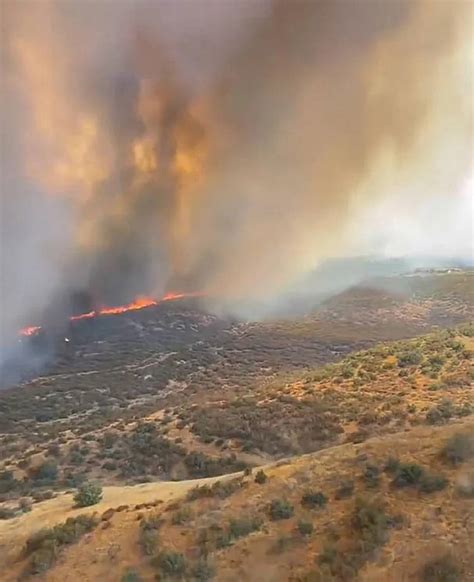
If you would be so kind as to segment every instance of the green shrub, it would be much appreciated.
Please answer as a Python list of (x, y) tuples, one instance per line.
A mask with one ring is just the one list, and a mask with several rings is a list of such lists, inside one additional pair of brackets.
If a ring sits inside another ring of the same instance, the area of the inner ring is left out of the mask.
[(249, 519), (241, 518), (243, 519), (232, 519), (229, 524), (228, 533), (232, 539), (236, 539), (247, 536), (251, 533), (260, 529), (262, 525), (262, 520), (257, 517)]
[(172, 517), (171, 521), (172, 525), (182, 525), (191, 519), (192, 515), (192, 514), (191, 510), (187, 507), (182, 507), (184, 508), (179, 509)]
[(158, 534), (157, 530), (140, 527), (139, 534), (139, 544), (141, 548), (144, 555), (150, 556), (155, 555), (158, 544)]
[(172, 577), (181, 577), (185, 574), (186, 570), (186, 560), (183, 554), (175, 552), (168, 552), (164, 551), (159, 554), (155, 563), (156, 563), (160, 571), (165, 575)]
[(25, 547), (25, 555), (30, 557), (28, 569), (30, 573), (41, 573), (48, 569), (53, 563), (58, 555), (61, 548), (66, 545), (69, 545), (77, 541), (85, 534), (93, 530), (96, 526), (98, 522), (93, 516), (81, 515), (75, 518), (69, 518), (62, 524), (57, 525), (52, 528), (42, 529), (31, 536), (27, 541)]
[(268, 477), (267, 476), (263, 470), (260, 470), (256, 473), (254, 481), (259, 484), (264, 484), (267, 480)]
[(23, 498), (19, 500), (19, 508), (23, 513), (30, 512), (32, 509), (32, 503), (30, 499), (26, 498)]
[(195, 487), (188, 492), (187, 499), (191, 501), (196, 499), (210, 497), (218, 497), (222, 499), (230, 496), (244, 486), (247, 484), (239, 477), (233, 479), (224, 481), (217, 481), (211, 485), (206, 484)]
[(461, 579), (460, 570), (454, 559), (451, 555), (444, 555), (444, 556), (437, 558), (425, 564), (421, 571), (420, 576), (422, 582), (457, 582)]
[(441, 424), (453, 417), (456, 411), (454, 406), (451, 400), (447, 399), (443, 399), (440, 403), (428, 411), (426, 415), (426, 419), (429, 424)]
[(298, 523), (297, 527), (300, 534), (304, 536), (308, 536), (312, 534), (314, 530), (314, 528), (313, 523), (302, 520), (301, 519)]
[(400, 464), (398, 469), (392, 482), (393, 485), (398, 488), (416, 485), (420, 482), (421, 479), (424, 475), (424, 469), (420, 466), (416, 464)]
[(59, 472), (57, 463), (49, 460), (44, 462), (34, 469), (31, 473), (31, 477), (35, 486), (45, 486), (53, 484), (57, 480)]
[(341, 483), (335, 493), (335, 498), (336, 500), (345, 499), (353, 495), (354, 489), (354, 485), (353, 481), (346, 481), (342, 483)]
[(133, 568), (127, 568), (127, 569), (122, 576), (121, 581), (122, 582), (141, 582), (142, 579), (138, 572)]
[(381, 501), (377, 499), (372, 500), (361, 498), (357, 498), (355, 504), (352, 519), (352, 523), (354, 528), (359, 534), (361, 542), (365, 551), (369, 552), (373, 549), (385, 543), (388, 538), (388, 530), (390, 525), (390, 521), (384, 510), (384, 507)]
[(206, 582), (213, 579), (215, 575), (215, 569), (212, 564), (211, 564), (206, 560), (200, 560), (193, 568), (191, 572), (192, 580), (195, 580), (199, 582)]
[(94, 505), (100, 502), (102, 498), (102, 488), (100, 485), (89, 482), (86, 482), (80, 487), (74, 497), (74, 501), (77, 507), (85, 507)]
[(269, 508), (269, 514), (271, 519), (275, 521), (276, 520), (288, 519), (291, 518), (294, 512), (294, 508), (288, 501), (279, 499), (275, 499), (270, 502)]
[(17, 516), (17, 512), (15, 509), (6, 507), (2, 507), (1, 509), (0, 507), (0, 520), (6, 520), (11, 519)]
[(324, 507), (327, 503), (327, 498), (322, 491), (309, 491), (302, 495), (301, 501), (301, 505), (304, 507), (313, 509), (314, 508), (320, 508)]
[(386, 462), (384, 467), (384, 471), (391, 474), (396, 474), (400, 466), (400, 462), (398, 458), (393, 457), (389, 457)]
[(12, 471), (8, 470), (0, 471), (0, 494), (4, 494), (19, 488), (22, 484), (20, 480), (15, 479)]
[(363, 478), (366, 484), (370, 488), (375, 488), (379, 486), (380, 482), (380, 469), (375, 465), (371, 464), (367, 464), (363, 474)]
[(323, 582), (335, 580), (351, 580), (355, 578), (358, 570), (364, 562), (363, 556), (357, 553), (351, 554), (347, 552), (339, 550), (334, 544), (326, 544), (317, 558), (320, 567), (320, 571), (316, 575), (315, 581), (319, 582)]
[(448, 481), (445, 477), (438, 475), (424, 474), (421, 478), (419, 484), (419, 490), (424, 493), (430, 493), (442, 490), (448, 485)]
[(470, 459), (474, 458), (474, 435), (470, 433), (457, 433), (449, 439), (441, 453), (443, 459), (453, 465), (458, 465)]
[(212, 497), (214, 494), (211, 486), (205, 484), (201, 486), (197, 486), (192, 489), (188, 491), (186, 498), (190, 501), (192, 501), (196, 499), (208, 497)]
[(398, 363), (399, 367), (403, 368), (411, 366), (417, 366), (422, 362), (423, 358), (423, 354), (418, 350), (411, 350), (413, 351), (408, 351), (398, 355)]
[(34, 491), (32, 496), (35, 501), (45, 501), (48, 499), (52, 499), (54, 496), (54, 492), (49, 489), (45, 491)]
[(40, 574), (48, 570), (52, 566), (55, 561), (57, 557), (58, 551), (57, 547), (53, 544), (49, 544), (42, 547), (35, 551), (31, 557), (29, 564), (29, 573), (34, 574)]

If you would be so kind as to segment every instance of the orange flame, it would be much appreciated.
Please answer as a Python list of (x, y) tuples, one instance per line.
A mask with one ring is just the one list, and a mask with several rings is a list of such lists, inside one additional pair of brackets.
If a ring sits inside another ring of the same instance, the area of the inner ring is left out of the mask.
[[(164, 295), (161, 299), (157, 300), (146, 296), (138, 296), (131, 302), (124, 305), (111, 307), (105, 306), (99, 308), (88, 312), (70, 317), (69, 321), (75, 321), (84, 319), (88, 319), (103, 315), (113, 315), (138, 310), (149, 307), (154, 306), (166, 301), (171, 301), (186, 298), (203, 296), (202, 292), (179, 293), (171, 292)], [(41, 330), (41, 326), (29, 326), (19, 330), (19, 335), (24, 336), (32, 336), (37, 334)]]
[(39, 326), (31, 326), (23, 328), (19, 331), (20, 336), (21, 335), (28, 336), (32, 336), (37, 334), (41, 329), (41, 327)]

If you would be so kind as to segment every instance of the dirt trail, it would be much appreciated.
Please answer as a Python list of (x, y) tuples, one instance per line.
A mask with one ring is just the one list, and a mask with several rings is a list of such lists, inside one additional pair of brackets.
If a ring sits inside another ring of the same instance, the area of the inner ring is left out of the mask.
[(40, 529), (53, 526), (64, 521), (70, 517), (75, 517), (81, 514), (90, 514), (96, 512), (100, 515), (108, 509), (128, 505), (132, 506), (142, 503), (148, 503), (160, 500), (165, 502), (185, 495), (187, 491), (199, 485), (227, 479), (240, 475), (242, 473), (235, 473), (222, 476), (182, 481), (157, 482), (128, 486), (107, 486), (103, 488), (103, 498), (100, 503), (91, 507), (79, 508), (74, 508), (73, 494), (60, 494), (56, 498), (42, 502), (33, 505), (32, 511), (7, 521), (0, 521), (0, 567), (14, 560), (27, 538)]

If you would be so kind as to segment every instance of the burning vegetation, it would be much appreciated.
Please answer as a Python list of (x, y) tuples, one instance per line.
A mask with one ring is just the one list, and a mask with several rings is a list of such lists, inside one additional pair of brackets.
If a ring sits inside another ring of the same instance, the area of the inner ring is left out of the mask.
[[(144, 296), (139, 296), (129, 303), (113, 307), (103, 306), (91, 311), (76, 315), (70, 316), (69, 321), (76, 321), (93, 318), (106, 315), (115, 315), (138, 310), (157, 305), (163, 302), (201, 296), (202, 294), (197, 292), (193, 293), (177, 293), (169, 292), (160, 299), (154, 299)], [(33, 336), (39, 333), (43, 327), (39, 326), (28, 326), (19, 330), (19, 335), (24, 336)]]
[[(88, 4), (51, 1), (46, 3), (9, 2), (3, 11), (5, 82), (2, 136), (11, 147), (3, 148), (2, 211), (2, 279), (8, 282), (2, 291), (3, 328), (13, 336), (25, 322), (36, 320), (60, 292), (84, 288), (106, 305), (121, 305), (140, 295), (160, 298), (166, 289), (202, 290), (216, 298), (211, 307), (225, 307), (241, 315), (243, 303), (272, 300), (296, 279), (328, 257), (392, 248), (393, 236), (411, 249), (431, 236), (427, 226), (436, 224), (437, 208), (442, 208), (443, 230), (446, 236), (447, 203), (456, 205), (470, 172), (472, 39), (468, 3), (431, 2), (349, 3), (339, 0), (299, 3), (274, 0), (246, 3), (212, 3), (183, 10), (179, 3), (132, 2)], [(462, 235), (459, 219), (468, 213), (453, 216), (453, 241)], [(386, 229), (385, 219), (395, 208), (398, 222)], [(417, 245), (409, 237), (416, 232)]]

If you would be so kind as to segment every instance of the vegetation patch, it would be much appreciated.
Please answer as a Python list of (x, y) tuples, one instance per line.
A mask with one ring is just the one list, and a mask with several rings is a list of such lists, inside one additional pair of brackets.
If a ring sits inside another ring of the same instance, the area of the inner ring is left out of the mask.
[(51, 528), (41, 530), (28, 539), (25, 546), (24, 552), (28, 559), (28, 573), (33, 574), (38, 574), (44, 572), (50, 568), (56, 560), (62, 548), (78, 541), (82, 536), (91, 531), (97, 526), (98, 520), (91, 516), (81, 515), (74, 518), (68, 518), (64, 523)]
[(78, 490), (74, 497), (74, 502), (77, 507), (85, 507), (94, 505), (100, 502), (102, 498), (102, 487), (98, 484), (87, 482), (82, 485)]
[(421, 582), (458, 582), (461, 578), (461, 574), (460, 569), (454, 558), (449, 554), (436, 558), (426, 563), (421, 570), (420, 575)]
[(459, 465), (474, 458), (474, 435), (471, 433), (457, 433), (450, 438), (441, 452), (442, 459), (452, 465)]
[(273, 521), (280, 520), (288, 519), (292, 517), (294, 513), (294, 508), (291, 503), (284, 499), (275, 499), (271, 501), (268, 509), (270, 517)]
[(301, 505), (306, 508), (314, 509), (317, 508), (323, 508), (327, 503), (327, 498), (322, 491), (308, 491), (302, 495), (301, 501)]

